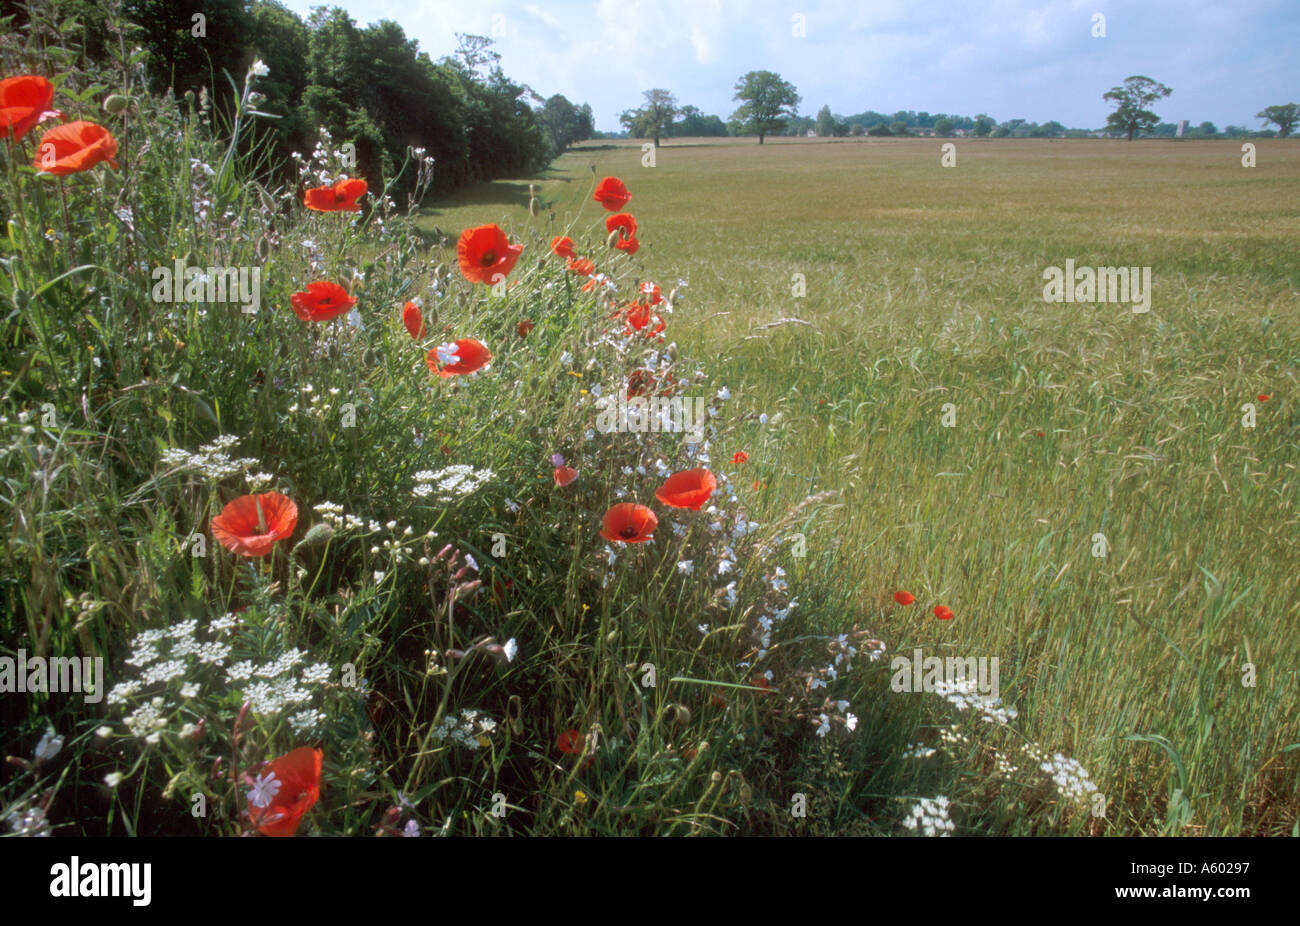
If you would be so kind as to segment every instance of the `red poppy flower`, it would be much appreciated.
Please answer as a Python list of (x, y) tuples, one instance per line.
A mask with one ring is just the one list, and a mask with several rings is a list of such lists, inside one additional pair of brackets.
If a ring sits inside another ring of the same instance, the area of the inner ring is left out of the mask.
[(1269, 400), (1270, 396), (1266, 394), (1257, 394), (1257, 400), (1261, 402), (1265, 402)]
[(559, 751), (566, 754), (579, 754), (583, 751), (584, 745), (584, 738), (578, 730), (574, 729), (569, 729), (561, 733), (557, 739), (556, 746)]
[(743, 451), (736, 452), (731, 459), (732, 464), (742, 464), (748, 461), (749, 457), (747, 453)]
[(53, 83), (39, 75), (24, 75), (0, 80), (0, 138), (12, 136), (15, 141), (21, 139), (50, 112), (54, 95)]
[(232, 552), (249, 557), (260, 557), (270, 553), (274, 541), (289, 537), (296, 527), (298, 513), (296, 503), (276, 491), (254, 495), (245, 495), (235, 499), (225, 506), (220, 514), (211, 519), (211, 528), (215, 539)]
[(553, 475), (555, 483), (559, 487), (565, 487), (574, 481), (578, 475), (578, 470), (567, 466), (559, 466), (554, 469)]
[(506, 235), (495, 223), (464, 230), (457, 245), (459, 265), (464, 276), (472, 282), (492, 285), (500, 282), (511, 272), (523, 249), (523, 245), (510, 245)]
[(292, 293), (291, 298), (291, 306), (301, 320), (322, 322), (328, 321), (347, 312), (355, 305), (357, 300), (351, 297), (343, 287), (333, 282), (323, 281), (308, 284), (306, 291)]
[(418, 340), (423, 338), (426, 333), (426, 327), (419, 308), (413, 301), (407, 301), (404, 306), (402, 316), (403, 323), (412, 338)]
[(117, 151), (117, 142), (108, 130), (97, 124), (85, 121), (76, 121), (48, 130), (40, 139), (38, 151), (33, 163), (38, 170), (55, 175), (65, 175), (88, 170), (102, 161), (114, 168), (118, 166), (114, 158)]
[(627, 398), (643, 395), (656, 384), (656, 378), (650, 371), (643, 369), (638, 369), (629, 374), (625, 393)]
[(492, 355), (485, 345), (476, 339), (467, 338), (440, 345), (428, 352), (426, 362), (431, 371), (444, 378), (455, 375), (463, 375), (476, 372), (492, 360)]
[(591, 259), (583, 258), (570, 258), (566, 263), (567, 269), (576, 274), (586, 276), (594, 272), (595, 268), (595, 264)]
[(618, 233), (614, 247), (623, 248), (628, 241), (635, 239), (637, 228), (636, 219), (629, 213), (620, 213), (607, 217), (605, 225), (609, 233)]
[(705, 467), (677, 472), (668, 478), (655, 494), (661, 502), (672, 507), (689, 509), (697, 511), (701, 509), (717, 487), (716, 477)]
[(940, 620), (946, 621), (954, 619), (954, 612), (946, 606), (940, 605), (935, 608), (934, 611), (935, 616)]
[(304, 196), (304, 205), (309, 209), (322, 212), (345, 211), (360, 211), (359, 198), (367, 193), (368, 185), (364, 179), (356, 178), (341, 180), (330, 186), (307, 189)]
[(650, 306), (640, 303), (632, 303), (626, 308), (625, 315), (627, 326), (624, 333), (630, 335), (636, 332), (643, 332), (645, 337), (650, 338), (657, 336), (666, 329), (666, 324), (660, 316), (651, 312)]
[(600, 202), (607, 211), (616, 212), (623, 208), (631, 198), (626, 186), (622, 181), (614, 177), (606, 177), (600, 181), (595, 190), (593, 197), (595, 201)]
[(568, 236), (557, 236), (552, 239), (551, 248), (554, 254), (572, 261), (577, 258), (572, 239)]
[(516, 328), (517, 336), (520, 338), (525, 338), (535, 327), (535, 323), (530, 320), (523, 320), (518, 323)]
[(319, 795), (323, 758), (323, 752), (320, 748), (300, 747), (266, 765), (258, 777), (258, 783), (249, 794), (249, 814), (253, 824), (262, 835), (272, 837), (288, 837), (296, 834), (303, 816), (316, 802)]
[(912, 604), (915, 600), (915, 596), (905, 591), (896, 591), (893, 596), (894, 600), (899, 604), (905, 606)]
[(635, 238), (621, 238), (615, 242), (615, 248), (625, 252), (630, 256), (635, 254), (639, 249), (639, 240)]
[(652, 510), (645, 506), (633, 503), (620, 503), (611, 507), (604, 516), (600, 535), (606, 539), (617, 542), (638, 543), (650, 540), (659, 520)]
[(649, 297), (649, 303), (651, 306), (656, 305), (663, 301), (660, 287), (656, 284), (651, 282), (645, 282), (641, 284), (640, 291), (643, 295)]
[(630, 328), (636, 331), (640, 331), (648, 325), (652, 316), (650, 306), (639, 302), (633, 302), (628, 305), (625, 311), (625, 318)]

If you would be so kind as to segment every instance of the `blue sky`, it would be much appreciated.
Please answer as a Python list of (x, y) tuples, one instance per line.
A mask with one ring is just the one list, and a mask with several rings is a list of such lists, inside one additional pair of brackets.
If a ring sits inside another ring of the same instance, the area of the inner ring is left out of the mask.
[[(748, 70), (772, 69), (796, 85), (803, 99), (799, 112), (812, 116), (825, 103), (837, 114), (908, 109), (1044, 121), (1054, 118), (1071, 127), (1100, 128), (1110, 108), (1101, 95), (1131, 74), (1145, 74), (1173, 88), (1173, 95), (1153, 107), (1163, 120), (1262, 126), (1255, 114), (1267, 105), (1300, 101), (1300, 3), (1295, 0), (1082, 0), (951, 2), (924, 0), (790, 0), (786, 2), (742, 2), (738, 0), (526, 0), (522, 2), (449, 2), (445, 0), (344, 0), (336, 2), (360, 24), (393, 19), (435, 59), (454, 51), (456, 31), (493, 35), (506, 74), (545, 95), (556, 93), (592, 105), (599, 130), (618, 131), (618, 113), (641, 104), (641, 90), (662, 86), (676, 94), (678, 101), (727, 118), (737, 105), (732, 99), (736, 79)], [(319, 1), (281, 0), (304, 18)], [(1105, 16), (1105, 37), (1093, 37), (1095, 13)]]

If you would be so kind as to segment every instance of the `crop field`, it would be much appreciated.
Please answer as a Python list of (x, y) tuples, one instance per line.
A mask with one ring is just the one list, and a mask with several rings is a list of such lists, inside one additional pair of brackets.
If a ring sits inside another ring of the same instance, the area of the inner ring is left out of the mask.
[[(669, 326), (681, 349), (710, 359), (712, 378), (735, 392), (743, 410), (770, 416), (744, 448), (746, 496), (761, 522), (822, 491), (836, 494), (799, 525), (808, 545), (791, 578), (824, 586), (820, 629), (841, 633), (856, 622), (873, 629), (894, 652), (1000, 657), (1001, 696), (1019, 715), (995, 737), (972, 737), (943, 757), (898, 759), (908, 745), (940, 745), (944, 711), (892, 688), (886, 658), (853, 678), (862, 748), (850, 778), (879, 793), (944, 793), (964, 803), (966, 825), (985, 833), (1032, 833), (1047, 826), (1042, 796), (995, 773), (1030, 743), (1088, 768), (1104, 802), (1063, 826), (1083, 833), (1292, 834), (1300, 817), (1299, 687), (1300, 425), (1296, 406), (1300, 327), (1300, 148), (1285, 140), (1257, 142), (1257, 166), (1244, 168), (1240, 143), (1225, 141), (953, 140), (955, 164), (942, 166), (941, 139), (667, 140), (647, 167), (640, 142), (590, 143), (570, 151), (539, 177), (483, 185), (424, 210), (421, 226), (448, 231), (492, 220), (515, 233), (574, 234), (590, 223), (594, 180), (612, 174), (628, 182), (642, 240), (633, 276), (680, 289)], [(1045, 301), (1044, 270), (1074, 266), (1150, 268), (1149, 304)], [(536, 184), (540, 216), (528, 215), (529, 183)], [(891, 594), (908, 590), (917, 602), (902, 608)], [(936, 621), (933, 606), (951, 606), (953, 620)]]

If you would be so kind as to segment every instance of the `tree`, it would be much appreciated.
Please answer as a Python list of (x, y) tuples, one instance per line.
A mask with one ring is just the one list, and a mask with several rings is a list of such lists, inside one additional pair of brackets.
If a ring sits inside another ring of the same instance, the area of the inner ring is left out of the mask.
[(894, 120), (889, 126), (890, 134), (897, 136), (906, 136), (910, 134), (908, 123), (902, 120)]
[(952, 135), (954, 128), (952, 120), (946, 117), (942, 117), (935, 120), (933, 127), (937, 135), (943, 137), (947, 137)]
[(1295, 103), (1289, 103), (1282, 105), (1269, 106), (1256, 115), (1267, 124), (1271, 122), (1278, 125), (1280, 137), (1287, 137), (1300, 119), (1300, 106)]
[(705, 115), (699, 108), (692, 105), (686, 105), (679, 109), (680, 118), (672, 124), (670, 130), (664, 134), (668, 137), (718, 137), (727, 135), (727, 127), (717, 115)]
[(590, 138), (594, 132), (594, 122), (592, 112), (588, 103), (579, 108), (562, 95), (556, 94), (547, 99), (541, 110), (537, 114), (538, 121), (550, 144), (553, 156), (560, 154), (572, 143)]
[(973, 134), (978, 137), (987, 137), (996, 125), (996, 121), (986, 114), (980, 114), (976, 116), (973, 130)]
[(652, 137), (655, 147), (659, 147), (661, 137), (670, 134), (670, 129), (680, 111), (674, 95), (667, 90), (657, 88), (642, 92), (646, 103), (639, 109), (626, 111), (620, 115), (620, 123), (624, 125), (633, 136), (643, 138)]
[(1138, 75), (1126, 78), (1122, 86), (1116, 86), (1103, 95), (1103, 99), (1117, 103), (1116, 110), (1109, 115), (1107, 121), (1107, 127), (1126, 133), (1130, 142), (1139, 131), (1151, 131), (1158, 123), (1159, 117), (1147, 108), (1151, 103), (1167, 97), (1172, 93), (1171, 89), (1147, 77)]
[(784, 128), (785, 121), (797, 115), (797, 106), (802, 101), (794, 86), (770, 70), (750, 71), (736, 82), (734, 99), (744, 101), (731, 117), (746, 134), (757, 134), (760, 146), (766, 135), (778, 132)]
[(888, 125), (887, 126), (883, 121), (872, 126), (868, 129), (866, 135), (874, 137), (887, 137), (893, 134)]
[(831, 112), (828, 105), (824, 105), (819, 111), (816, 117), (815, 129), (816, 133), (819, 137), (827, 137), (832, 136), (835, 132), (836, 121)]
[(1218, 134), (1218, 130), (1214, 123), (1209, 121), (1204, 121), (1196, 129), (1196, 133), (1201, 136), (1209, 137), (1213, 137)]

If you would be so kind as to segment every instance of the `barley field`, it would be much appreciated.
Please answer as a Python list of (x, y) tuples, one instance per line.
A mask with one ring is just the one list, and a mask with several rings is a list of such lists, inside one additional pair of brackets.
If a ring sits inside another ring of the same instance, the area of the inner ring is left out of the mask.
[[(643, 241), (638, 275), (681, 288), (670, 324), (676, 342), (709, 362), (746, 411), (770, 416), (748, 444), (744, 473), (758, 520), (778, 518), (811, 494), (836, 493), (799, 522), (808, 547), (790, 577), (823, 591), (812, 622), (827, 633), (868, 626), (895, 652), (1000, 657), (1001, 698), (1019, 714), (1011, 723), (948, 731), (949, 705), (891, 690), (888, 658), (854, 676), (850, 698), (860, 719), (853, 744), (803, 758), (831, 803), (825, 829), (871, 828), (892, 795), (942, 793), (960, 804), (963, 829), (983, 833), (1294, 834), (1300, 825), (1299, 546), (1300, 432), (1296, 398), (1300, 327), (1300, 146), (1284, 140), (1257, 142), (1256, 167), (1243, 167), (1240, 143), (1227, 141), (955, 140), (955, 165), (942, 166), (941, 140), (700, 139), (664, 142), (646, 167), (641, 143), (589, 143), (568, 153), (540, 177), (484, 185), (423, 211), (424, 230), (453, 230), (486, 221), (558, 235), (590, 213), (593, 181), (611, 173), (628, 182)], [(1046, 303), (1043, 270), (1066, 264), (1152, 268), (1149, 312), (1120, 303)], [(1078, 761), (1096, 784), (1089, 813), (1067, 814), (1058, 797), (1018, 778), (1039, 750)], [(537, 218), (527, 214), (530, 182), (542, 203)], [(904, 608), (891, 597), (903, 588), (917, 600)], [(955, 611), (952, 621), (935, 620), (934, 605)]]

